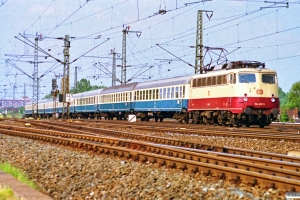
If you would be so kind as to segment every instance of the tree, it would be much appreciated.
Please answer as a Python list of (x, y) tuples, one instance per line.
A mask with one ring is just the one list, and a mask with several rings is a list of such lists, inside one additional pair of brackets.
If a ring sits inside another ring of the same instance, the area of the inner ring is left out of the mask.
[(51, 94), (44, 95), (46, 96), (42, 98), (43, 100), (46, 99), (52, 99), (53, 97), (54, 96), (50, 93)]
[(96, 85), (92, 86), (90, 85), (90, 81), (86, 79), (82, 79), (78, 82), (77, 83), (77, 91), (74, 90), (76, 89), (71, 89), (70, 92), (71, 94), (85, 92), (85, 91), (89, 91), (103, 88), (106, 88), (106, 86), (98, 86)]
[(286, 101), (286, 105), (287, 109), (294, 109), (296, 107), (300, 108), (300, 81), (299, 81), (295, 83), (294, 83), (291, 88), (287, 94)]
[(283, 107), (285, 105), (286, 99), (287, 94), (283, 91), (281, 87), (279, 87), (278, 92), (279, 92), (280, 106), (281, 107)]
[[(83, 92), (88, 91), (104, 88), (106, 88), (106, 86), (104, 86), (90, 85), (90, 81), (86, 79), (82, 79), (78, 82), (77, 83), (77, 90), (76, 92), (74, 88), (70, 89), (70, 93), (72, 94), (79, 93)], [(52, 94), (49, 94), (47, 95), (42, 99), (49, 99), (53, 98)]]

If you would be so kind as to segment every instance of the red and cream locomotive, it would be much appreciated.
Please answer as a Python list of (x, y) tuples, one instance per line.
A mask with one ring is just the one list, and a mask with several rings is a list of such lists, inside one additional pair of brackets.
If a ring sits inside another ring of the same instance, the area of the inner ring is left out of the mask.
[(206, 73), (193, 76), (190, 83), (189, 100), (187, 114), (183, 114), (187, 122), (192, 118), (194, 123), (222, 124), (232, 126), (239, 126), (244, 125), (248, 127), (251, 125), (258, 125), (262, 128), (268, 125), (277, 118), (279, 111), (278, 80), (276, 72), (274, 70), (266, 69), (264, 63), (249, 61), (239, 61), (215, 66), (205, 71)]

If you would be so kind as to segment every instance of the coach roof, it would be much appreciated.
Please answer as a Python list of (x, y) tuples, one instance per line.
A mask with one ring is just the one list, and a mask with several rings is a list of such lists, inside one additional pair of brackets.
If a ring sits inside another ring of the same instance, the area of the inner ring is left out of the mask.
[(130, 83), (132, 84), (120, 85), (104, 89), (103, 90), (101, 93), (101, 95), (106, 94), (117, 93), (121, 92), (132, 91), (138, 83)]
[(193, 75), (189, 75), (185, 76), (171, 78), (159, 80), (150, 81), (146, 82), (140, 83), (135, 87), (136, 90), (143, 89), (151, 88), (155, 88), (167, 86), (180, 85), (185, 84), (189, 84), (191, 79), (194, 75), (193, 73)]

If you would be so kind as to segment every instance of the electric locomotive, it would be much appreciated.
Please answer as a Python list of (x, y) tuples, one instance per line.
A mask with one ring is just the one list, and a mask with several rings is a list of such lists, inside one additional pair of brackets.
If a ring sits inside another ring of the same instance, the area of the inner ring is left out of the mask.
[(205, 70), (206, 73), (193, 76), (191, 80), (188, 113), (184, 116), (187, 123), (190, 118), (196, 123), (220, 124), (234, 126), (234, 125), (239, 126), (244, 125), (248, 127), (251, 125), (258, 125), (262, 128), (270, 124), (274, 120), (276, 120), (279, 110), (278, 81), (276, 72), (266, 68), (264, 63), (249, 61), (238, 61), (216, 66)]

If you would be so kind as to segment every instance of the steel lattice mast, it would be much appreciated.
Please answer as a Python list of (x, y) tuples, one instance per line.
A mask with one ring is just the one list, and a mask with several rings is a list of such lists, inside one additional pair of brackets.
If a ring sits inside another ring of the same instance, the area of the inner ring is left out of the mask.
[(69, 68), (69, 50), (70, 46), (69, 35), (65, 35), (64, 44), (64, 52), (63, 50), (64, 56), (64, 64), (63, 81), (63, 92), (62, 90), (63, 98), (63, 103), (62, 118), (67, 118), (68, 120), (70, 113), (70, 108), (69, 106), (70, 104), (66, 102), (66, 94), (69, 93), (69, 73), (70, 69)]
[(35, 40), (34, 57), (34, 62), (33, 79), (33, 90), (32, 107), (32, 115), (34, 118), (35, 120), (38, 116), (38, 90), (39, 86), (38, 71), (38, 38), (39, 40), (38, 35), (37, 33)]
[(125, 28), (123, 31), (123, 35), (122, 50), (122, 61), (121, 76), (121, 85), (125, 85), (126, 83), (126, 37), (127, 31)]
[(130, 26), (127, 26), (126, 29), (123, 30), (123, 34), (122, 51), (122, 64), (121, 81), (121, 85), (125, 85), (127, 83), (126, 78), (126, 65), (127, 67), (126, 62), (126, 34), (131, 33), (136, 33), (140, 35), (136, 35), (139, 37), (140, 36), (142, 32), (140, 31), (129, 31)]
[(203, 70), (203, 20), (202, 18), (203, 12), (202, 10), (198, 10), (197, 17), (197, 25), (196, 42), (196, 54), (195, 63), (195, 74), (199, 73), (199, 70), (202, 75)]
[[(116, 52), (113, 51), (112, 53), (113, 55), (112, 70), (112, 86), (116, 86)], [(126, 78), (126, 73), (125, 76)], [(126, 52), (125, 53), (126, 55)]]

